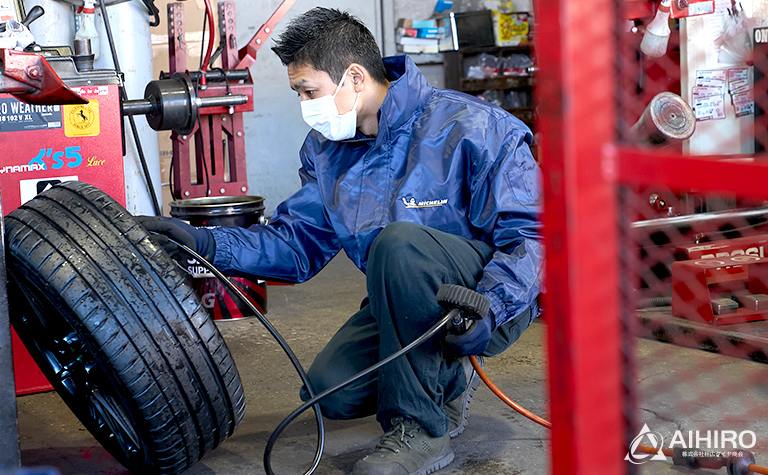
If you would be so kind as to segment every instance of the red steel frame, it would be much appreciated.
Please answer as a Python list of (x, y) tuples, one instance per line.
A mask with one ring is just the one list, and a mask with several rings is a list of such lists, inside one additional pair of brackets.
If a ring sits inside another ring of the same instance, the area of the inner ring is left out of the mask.
[(616, 20), (613, 0), (572, 1), (568, 0), (540, 0), (536, 6), (537, 27), (535, 52), (540, 70), (537, 86), (539, 118), (537, 129), (541, 134), (540, 149), (544, 180), (544, 237), (547, 254), (545, 269), (547, 281), (544, 302), (548, 339), (550, 413), (552, 428), (550, 472), (560, 474), (626, 473), (624, 458), (626, 453), (622, 362), (617, 249), (617, 207), (614, 186), (606, 172), (611, 169), (602, 151), (614, 141), (616, 112), (615, 35), (613, 28)]
[(536, 55), (540, 70), (537, 95), (539, 114), (537, 129), (541, 132), (540, 153), (544, 177), (544, 236), (547, 253), (546, 265), (547, 291), (544, 298), (548, 343), (550, 408), (552, 431), (550, 472), (560, 474), (626, 473), (630, 470), (624, 458), (628, 450), (627, 434), (637, 434), (626, 414), (634, 409), (625, 380), (631, 385), (633, 371), (624, 345), (632, 345), (621, 324), (617, 190), (619, 185), (663, 185), (673, 189), (694, 189), (700, 192), (723, 192), (743, 198), (767, 198), (768, 164), (752, 161), (751, 157), (681, 156), (680, 152), (658, 151), (616, 145), (617, 79), (615, 68), (617, 53), (615, 0), (570, 1), (566, 0), (539, 0), (537, 7)]
[[(235, 106), (231, 111), (224, 107), (207, 108), (199, 110), (200, 122), (189, 135), (172, 134), (173, 160), (173, 196), (180, 199), (209, 196), (242, 195), (248, 191), (244, 135), (243, 113), (254, 111), (253, 94), (254, 85), (249, 73), (249, 79), (243, 82), (217, 83), (210, 82), (196, 91), (199, 97), (225, 96), (229, 93), (249, 96), (247, 103)], [(254, 64), (258, 51), (296, 0), (283, 0), (276, 10), (244, 47), (238, 50), (234, 1), (218, 2), (218, 20), (222, 62), (222, 70), (246, 70)], [(185, 27), (182, 3), (176, 2), (168, 4), (168, 22), (170, 73), (186, 71), (186, 45), (184, 39)], [(195, 160), (196, 183), (191, 183), (190, 138), (195, 137)], [(218, 144), (226, 136), (226, 149)]]
[[(209, 83), (203, 88), (198, 89), (197, 94), (201, 97), (224, 96), (228, 93), (248, 95), (247, 103), (235, 106), (231, 114), (225, 107), (199, 109), (200, 121), (188, 136), (172, 132), (173, 166), (173, 195), (177, 198), (244, 195), (248, 191), (244, 136), (243, 112), (253, 111), (253, 84), (249, 74), (249, 80), (242, 83)], [(168, 5), (168, 22), (170, 73), (187, 71), (184, 15), (182, 3), (175, 2)], [(219, 23), (228, 25), (223, 35), (229, 38), (236, 38), (233, 1), (219, 4)], [(222, 55), (225, 69), (230, 66), (226, 61), (238, 52), (236, 42), (224, 41), (222, 45)], [(191, 183), (190, 140), (195, 137), (195, 160), (196, 183)], [(221, 144), (222, 137), (226, 137), (227, 150)]]

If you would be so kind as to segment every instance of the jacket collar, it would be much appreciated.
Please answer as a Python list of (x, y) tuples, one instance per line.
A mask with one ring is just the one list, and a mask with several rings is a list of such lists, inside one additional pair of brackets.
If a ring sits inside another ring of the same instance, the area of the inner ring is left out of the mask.
[[(406, 55), (401, 55), (383, 58), (387, 79), (391, 82), (385, 98), (377, 113), (379, 124), (378, 132), (375, 138), (367, 137), (358, 130), (355, 137), (342, 142), (365, 143), (381, 142), (389, 140), (390, 131), (395, 130), (409, 122), (412, 116), (424, 107), (435, 89), (428, 82), (411, 58)], [(319, 133), (310, 130), (310, 134), (315, 134), (320, 141), (325, 140)]]
[(378, 113), (379, 117), (379, 136), (385, 130), (393, 130), (399, 128), (410, 120), (412, 116), (426, 104), (434, 90), (410, 57), (403, 55), (384, 58), (384, 64), (386, 69), (387, 77), (391, 84)]

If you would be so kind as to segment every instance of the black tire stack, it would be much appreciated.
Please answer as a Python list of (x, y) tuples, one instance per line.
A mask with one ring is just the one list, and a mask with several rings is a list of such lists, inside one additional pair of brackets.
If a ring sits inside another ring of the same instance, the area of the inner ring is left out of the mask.
[(74, 181), (55, 186), (10, 213), (5, 219), (11, 318), (16, 331), (55, 388), (82, 423), (115, 458), (135, 474), (174, 474), (184, 471), (231, 435), (243, 419), (245, 407), (243, 388), (237, 369), (223, 338), (174, 260), (151, 239), (149, 234), (120, 204), (94, 186)]

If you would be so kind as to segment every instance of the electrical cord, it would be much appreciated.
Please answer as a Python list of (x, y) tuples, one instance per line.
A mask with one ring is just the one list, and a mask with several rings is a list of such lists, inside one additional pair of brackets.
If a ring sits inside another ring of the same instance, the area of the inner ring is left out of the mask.
[[(129, 114), (128, 118), (144, 175), (154, 210), (157, 216), (161, 216), (162, 212), (158, 201), (146, 161), (135, 121), (133, 116)], [(111, 53), (116, 72), (121, 79), (119, 89), (121, 99), (121, 103), (128, 100), (122, 79), (123, 75), (120, 67), (118, 58), (109, 20), (106, 9), (105, 0), (100, 0), (99, 3), (107, 35)]]
[(175, 184), (173, 175), (174, 171), (174, 161), (175, 160), (171, 159), (169, 165), (169, 188), (172, 200), (177, 200), (180, 198), (176, 196), (174, 189)]
[[(210, 67), (216, 60), (220, 54), (222, 50), (222, 46), (220, 44), (214, 51), (209, 58), (207, 64), (207, 69), (214, 69)], [(205, 34), (207, 26), (207, 22), (208, 16), (204, 15), (203, 19), (202, 34), (201, 43), (205, 43)], [(202, 47), (201, 48), (199, 63), (199, 70), (204, 72), (206, 70), (203, 68), (204, 60), (204, 51)]]
[(150, 15), (153, 15), (153, 20), (149, 22), (151, 27), (155, 27), (160, 24), (159, 11), (154, 2), (154, 0), (142, 0), (142, 1), (149, 11)]
[(202, 46), (205, 42), (205, 38), (207, 25), (207, 21), (208, 17), (206, 13), (203, 16), (202, 34), (201, 39), (201, 48), (199, 61), (199, 65), (198, 70), (203, 71), (204, 52), (204, 48)]
[[(204, 67), (204, 61), (208, 58), (204, 58), (202, 46), (199, 63), (199, 69), (201, 73), (200, 81), (194, 84), (196, 97), (198, 95), (200, 86), (206, 84), (205, 73), (206, 67)], [(205, 182), (204, 182), (206, 191), (205, 195), (206, 197), (210, 196), (210, 178), (208, 172), (207, 164), (204, 153), (201, 153), (203, 166), (205, 174)], [(206, 27), (208, 23), (208, 10), (209, 4), (206, 4), (206, 13), (203, 17), (202, 35), (201, 42), (205, 44)], [(196, 119), (202, 143), (202, 126), (200, 113), (198, 108), (196, 115)], [(213, 156), (213, 145), (211, 142), (211, 156)], [(197, 178), (198, 184), (200, 181), (200, 177)]]
[(516, 403), (505, 394), (492, 382), (478, 362), (475, 356), (470, 356), (469, 358), (473, 367), (480, 377), (483, 382), (487, 385), (492, 392), (513, 409), (525, 417), (539, 424), (550, 430), (552, 426), (550, 422), (533, 413)]
[[(200, 152), (202, 156), (202, 162), (205, 174), (205, 183), (204, 181), (206, 191), (205, 195), (206, 197), (210, 196), (211, 191), (210, 188), (210, 176), (209, 176), (206, 158), (204, 153)], [(203, 138), (203, 133), (202, 128), (201, 117), (198, 109), (197, 113), (197, 117), (198, 129), (200, 136), (200, 141), (202, 144)], [(209, 144), (211, 152), (210, 156), (213, 156), (213, 144), (211, 143)], [(200, 181), (199, 176), (196, 180)], [(213, 135), (209, 131), (209, 135)], [(213, 140), (211, 137), (211, 142)]]
[[(404, 355), (434, 336), (439, 332), (459, 313), (459, 309), (453, 309), (448, 312), (444, 318), (434, 325), (415, 341), (393, 354), (335, 386), (324, 391), (308, 400), (294, 411), (279, 424), (270, 437), (265, 450), (264, 459), (265, 469), (269, 475), (275, 475), (271, 468), (270, 459), (271, 453), (277, 440), (284, 429), (297, 417), (307, 409), (317, 403), (323, 398), (334, 393), (365, 376), (377, 370), (386, 364)], [(305, 475), (310, 475), (313, 471), (305, 473)]]
[(227, 96), (232, 95), (231, 87), (225, 71), (220, 67), (213, 67), (209, 69), (212, 71), (219, 71), (221, 74), (225, 83), (226, 88), (227, 92)]

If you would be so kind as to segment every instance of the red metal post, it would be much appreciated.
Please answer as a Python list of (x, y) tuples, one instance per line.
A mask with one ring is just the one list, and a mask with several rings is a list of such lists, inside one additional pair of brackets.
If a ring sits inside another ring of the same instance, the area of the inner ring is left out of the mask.
[(247, 69), (255, 62), (258, 49), (264, 44), (273, 31), (276, 25), (294, 4), (297, 0), (284, 0), (281, 4), (251, 39), (248, 44), (239, 51), (240, 62), (235, 69)]
[(542, 0), (537, 4), (536, 55), (540, 70), (537, 88), (539, 115), (537, 130), (541, 132), (541, 153), (544, 176), (544, 234), (547, 253), (546, 265), (547, 291), (544, 299), (548, 336), (550, 409), (552, 425), (551, 473), (564, 474), (625, 473), (625, 431), (618, 275), (617, 222), (615, 190), (606, 173), (605, 145), (613, 142), (615, 135), (615, 23), (614, 2), (610, 0), (573, 1), (565, 0)]
[(167, 10), (168, 33), (169, 41), (169, 70), (171, 75), (176, 72), (184, 72), (186, 69), (186, 47), (185, 36), (184, 7), (182, 3), (178, 2), (168, 3)]
[(236, 27), (235, 10), (233, 1), (218, 2), (219, 33), (220, 37), (220, 44), (222, 48), (221, 59), (222, 57), (222, 68), (226, 70), (236, 68), (239, 59), (238, 54)]
[(682, 156), (674, 151), (641, 149), (626, 147), (616, 147), (612, 170), (618, 183), (645, 186), (660, 184), (675, 190), (696, 190), (709, 193), (730, 193), (742, 198), (762, 200), (766, 198), (766, 183), (768, 179), (768, 163), (755, 157), (730, 155), (727, 160), (723, 160), (723, 156)]

